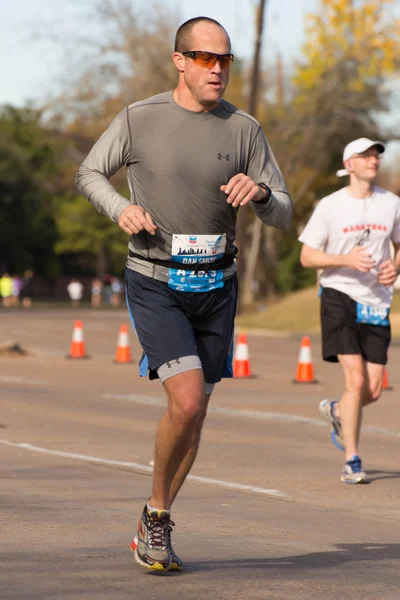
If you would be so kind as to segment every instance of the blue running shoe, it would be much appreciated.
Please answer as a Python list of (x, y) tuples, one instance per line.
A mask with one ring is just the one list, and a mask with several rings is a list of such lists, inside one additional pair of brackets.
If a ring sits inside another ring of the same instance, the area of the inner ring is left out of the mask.
[(368, 483), (368, 479), (366, 474), (362, 468), (362, 463), (360, 457), (355, 454), (351, 459), (344, 464), (343, 471), (341, 476), (341, 480), (343, 483), (358, 484), (363, 484)]
[(320, 402), (319, 407), (320, 412), (326, 421), (330, 424), (331, 428), (331, 439), (334, 444), (339, 450), (344, 451), (344, 445), (342, 435), (342, 428), (341, 423), (339, 418), (335, 416), (334, 406), (337, 402), (326, 399)]

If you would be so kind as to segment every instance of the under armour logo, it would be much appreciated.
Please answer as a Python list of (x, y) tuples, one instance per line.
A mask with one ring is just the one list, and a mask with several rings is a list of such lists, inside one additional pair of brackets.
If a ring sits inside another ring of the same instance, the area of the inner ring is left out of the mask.
[[(168, 369), (172, 368), (171, 362), (168, 362), (166, 364), (168, 368)], [(173, 361), (172, 362), (176, 362), (177, 364), (181, 364), (181, 361), (178, 359), (176, 359)]]
[(220, 153), (218, 153), (218, 160), (226, 159), (224, 160), (229, 161), (230, 161), (230, 155), (228, 154), (224, 155)]

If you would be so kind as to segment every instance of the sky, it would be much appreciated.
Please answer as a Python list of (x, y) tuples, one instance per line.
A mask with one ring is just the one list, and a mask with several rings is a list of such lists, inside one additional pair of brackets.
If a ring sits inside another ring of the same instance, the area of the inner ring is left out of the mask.
[[(63, 73), (64, 59), (62, 52), (64, 31), (90, 30), (90, 23), (81, 17), (85, 6), (94, 4), (95, 0), (21, 0), (17, 2), (2, 0), (0, 6), (0, 104), (10, 103), (20, 107), (28, 101), (39, 102), (50, 95)], [(204, 15), (214, 18), (223, 24), (231, 36), (234, 52), (243, 58), (251, 58), (254, 44), (255, 16), (255, 7), (259, 0), (162, 0), (162, 3), (174, 11), (178, 10), (182, 22), (195, 16)], [(278, 50), (289, 60), (294, 56), (299, 54), (303, 38), (305, 13), (314, 11), (319, 4), (319, 0), (266, 0), (267, 9), (265, 17), (265, 41), (263, 51), (263, 59), (273, 58)], [(45, 29), (54, 38), (54, 42), (44, 41), (42, 33)], [(131, 0), (136, 3), (144, 0)]]
[[(93, 23), (87, 18), (88, 11), (98, 0), (0, 0), (0, 104), (10, 104), (22, 106), (28, 103), (41, 106), (60, 91), (63, 76), (68, 75), (69, 66), (66, 61), (65, 49), (68, 32), (99, 34), (93, 27)], [(251, 59), (254, 47), (255, 9), (260, 0), (157, 0), (176, 14), (181, 22), (199, 15), (209, 16), (222, 23), (230, 35), (234, 53), (244, 59)], [(304, 41), (304, 30), (306, 14), (318, 12), (321, 0), (266, 0), (266, 11), (264, 24), (265, 32), (262, 53), (262, 62), (273, 62), (279, 50), (284, 62), (290, 65), (294, 58), (301, 58), (301, 48)], [(394, 95), (393, 111), (382, 119), (382, 124), (387, 127), (400, 122), (400, 83)], [(397, 160), (400, 151), (400, 143), (390, 144), (392, 149), (386, 156)], [(131, 0), (135, 5), (148, 4), (152, 0)], [(79, 57), (79, 49), (71, 48), (71, 56)], [(395, 11), (400, 17), (400, 6)]]

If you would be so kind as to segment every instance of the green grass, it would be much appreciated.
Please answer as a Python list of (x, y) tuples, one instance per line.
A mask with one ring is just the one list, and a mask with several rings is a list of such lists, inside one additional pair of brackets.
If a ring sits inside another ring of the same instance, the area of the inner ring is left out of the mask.
[[(319, 300), (316, 287), (311, 288), (290, 294), (279, 300), (267, 306), (265, 310), (259, 310), (258, 305), (251, 309), (236, 317), (236, 326), (240, 328), (255, 328), (296, 332), (304, 332), (311, 333), (320, 331), (319, 316)], [(391, 312), (392, 330), (393, 335), (400, 336), (400, 291), (397, 291), (394, 295), (393, 303)]]

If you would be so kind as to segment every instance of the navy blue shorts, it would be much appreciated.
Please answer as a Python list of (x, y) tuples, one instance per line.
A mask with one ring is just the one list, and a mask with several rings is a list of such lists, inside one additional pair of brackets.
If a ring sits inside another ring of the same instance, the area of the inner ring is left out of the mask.
[(148, 367), (150, 380), (158, 377), (157, 369), (169, 362), (188, 356), (198, 356), (201, 362), (205, 382), (210, 384), (217, 383), (223, 377), (232, 377), (232, 362), (233, 340), (238, 287), (236, 275), (225, 281), (223, 287), (207, 292), (181, 292), (170, 289), (167, 283), (148, 277), (130, 269), (126, 269), (126, 295), (128, 307), (133, 323), (144, 352), (141, 363), (140, 375), (145, 375)]

